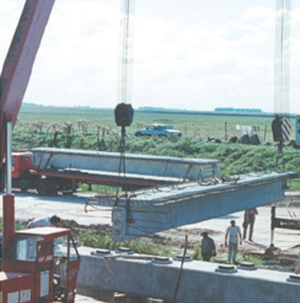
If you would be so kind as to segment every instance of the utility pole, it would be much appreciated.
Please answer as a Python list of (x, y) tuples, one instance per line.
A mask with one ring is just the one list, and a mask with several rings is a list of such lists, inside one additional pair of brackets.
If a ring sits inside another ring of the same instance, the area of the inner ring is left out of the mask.
[(224, 125), (225, 131), (225, 139), (224, 137), (225, 141), (227, 140), (228, 132), (227, 125), (227, 121), (225, 121), (225, 127)]

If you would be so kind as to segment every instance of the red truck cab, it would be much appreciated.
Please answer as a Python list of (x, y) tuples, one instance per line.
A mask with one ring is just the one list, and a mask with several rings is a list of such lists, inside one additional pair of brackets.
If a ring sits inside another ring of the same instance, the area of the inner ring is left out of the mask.
[[(33, 185), (26, 180), (28, 180), (29, 170), (35, 167), (32, 164), (32, 156), (31, 152), (13, 152), (12, 155), (12, 171), (11, 169), (13, 181), (14, 182), (13, 186), (18, 187), (22, 187), (23, 189), (27, 189), (31, 187)], [(4, 172), (5, 170), (5, 166), (4, 164), (0, 170), (0, 191), (3, 191), (5, 187), (5, 176)], [(4, 163), (5, 165), (5, 160)]]
[(32, 163), (32, 156), (31, 152), (13, 152), (12, 155), (12, 178), (19, 179), (17, 178), (22, 178), (30, 169), (34, 168), (33, 164)]
[(0, 274), (0, 298), (2, 303), (17, 302), (49, 302), (60, 301), (66, 303), (73, 303), (75, 299), (75, 294), (76, 282), (80, 264), (80, 258), (69, 229), (52, 227), (44, 227), (16, 231), (7, 255), (3, 260), (3, 270)]

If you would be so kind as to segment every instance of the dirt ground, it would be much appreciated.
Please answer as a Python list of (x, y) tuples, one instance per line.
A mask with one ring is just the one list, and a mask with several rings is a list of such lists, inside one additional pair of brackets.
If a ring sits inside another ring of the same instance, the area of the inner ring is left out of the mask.
[[(16, 193), (16, 219), (24, 222), (31, 218), (35, 218), (43, 216), (60, 215), (64, 220), (64, 226), (76, 229), (81, 229), (86, 230), (91, 229), (100, 232), (105, 232), (111, 229), (111, 211), (107, 208), (99, 208), (101, 210), (89, 209), (87, 213), (84, 211), (86, 194), (82, 194), (66, 197), (62, 196), (50, 197), (41, 197), (34, 193)], [(229, 215), (182, 227), (162, 232), (150, 237), (153, 242), (171, 245), (178, 254), (182, 253), (185, 243), (185, 236), (188, 235), (188, 247), (191, 252), (193, 247), (200, 244), (202, 231), (208, 231), (210, 236), (213, 238), (216, 244), (219, 256), (226, 258), (226, 254), (227, 250), (224, 246), (225, 231), (229, 224), (230, 220), (234, 219), (241, 228), (243, 221), (243, 212), (238, 212)], [(254, 242), (244, 241), (239, 248), (239, 252), (261, 256), (270, 245), (271, 241), (270, 222), (270, 213), (271, 205), (257, 208), (259, 213), (256, 219), (253, 238)], [(300, 231), (296, 231), (283, 229), (275, 229), (274, 245), (278, 248), (275, 259), (278, 259), (278, 254), (282, 258), (291, 258), (294, 262), (298, 259), (300, 239), (299, 240)], [(283, 218), (300, 219), (300, 193), (287, 193), (285, 199), (276, 204), (276, 216)]]
[[(294, 271), (298, 260), (300, 244), (299, 231), (276, 229), (274, 235), (274, 241), (275, 247), (273, 251), (274, 255), (272, 256), (265, 254), (266, 249), (270, 246), (271, 242), (270, 219), (270, 213), (271, 205), (258, 208), (258, 214), (255, 224), (253, 242), (246, 240), (239, 247), (239, 252), (243, 254), (256, 256), (265, 259), (264, 266), (273, 269), (279, 270)], [(229, 224), (230, 220), (234, 219), (241, 228), (243, 220), (243, 212), (239, 212), (223, 217), (209, 220), (202, 222), (173, 229), (158, 233), (148, 238), (152, 241), (159, 244), (165, 244), (173, 247), (174, 251), (179, 254), (182, 254), (185, 244), (185, 237), (188, 236), (188, 250), (191, 255), (194, 247), (200, 244), (201, 238), (200, 234), (204, 231), (208, 231), (210, 236), (214, 239), (218, 252), (217, 261), (222, 262), (226, 260), (227, 249), (224, 244), (225, 230)], [(285, 199), (275, 204), (276, 208), (276, 215), (281, 218), (300, 219), (300, 195), (291, 193), (287, 195)], [(74, 220), (65, 220), (64, 225), (69, 228), (85, 230), (92, 230), (104, 233), (111, 230), (110, 224), (102, 224), (80, 225)]]

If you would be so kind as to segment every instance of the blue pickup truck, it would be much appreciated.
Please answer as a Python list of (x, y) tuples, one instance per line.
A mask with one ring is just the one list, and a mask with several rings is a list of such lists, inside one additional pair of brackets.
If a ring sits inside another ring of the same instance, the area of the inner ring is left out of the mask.
[(153, 124), (148, 126), (147, 125), (146, 129), (140, 129), (135, 131), (135, 136), (139, 137), (142, 136), (150, 136), (167, 137), (172, 136), (181, 137), (182, 133), (178, 130), (174, 129), (174, 127), (170, 125), (160, 124)]

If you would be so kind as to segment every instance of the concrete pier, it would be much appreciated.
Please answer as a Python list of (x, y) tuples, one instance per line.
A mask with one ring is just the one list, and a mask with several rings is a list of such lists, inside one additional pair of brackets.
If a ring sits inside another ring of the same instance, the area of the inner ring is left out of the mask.
[[(194, 303), (267, 303), (298, 302), (300, 295), (300, 283), (298, 278), (291, 278), (289, 273), (278, 272), (254, 269), (249, 270), (237, 267), (233, 270), (219, 269), (220, 264), (198, 261), (184, 262), (183, 270), (176, 300), (177, 302)], [(113, 292), (120, 292), (137, 296), (158, 298), (172, 302), (180, 269), (181, 261), (172, 259), (167, 262), (151, 260), (153, 257), (127, 253), (110, 252), (104, 255), (87, 248), (80, 248), (80, 253), (82, 257), (82, 262), (77, 285), (78, 293), (85, 295), (97, 295), (99, 299), (109, 302)]]

